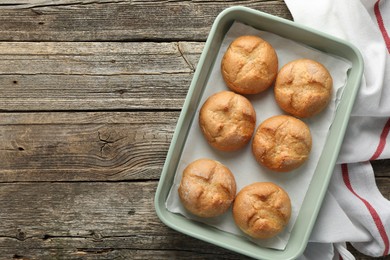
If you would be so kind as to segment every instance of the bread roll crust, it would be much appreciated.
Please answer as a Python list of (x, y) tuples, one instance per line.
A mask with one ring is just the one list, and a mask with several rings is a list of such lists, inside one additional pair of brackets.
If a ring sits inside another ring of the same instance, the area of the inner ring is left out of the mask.
[(236, 195), (236, 184), (234, 176), (228, 168), (217, 161), (209, 159), (199, 159), (189, 164), (183, 172), (182, 178), (178, 190), (179, 196), (184, 207), (193, 214), (200, 217), (215, 217), (222, 214), (228, 210)]
[(208, 143), (215, 148), (222, 151), (234, 151), (243, 148), (250, 140), (254, 132), (256, 121), (256, 113), (250, 101), (244, 97), (231, 91), (221, 91), (209, 97), (201, 107), (199, 117), (199, 126)]
[(287, 225), (291, 216), (291, 202), (287, 193), (282, 188), (275, 184), (270, 182), (256, 182), (244, 187), (237, 195), (233, 205), (233, 218), (238, 227), (246, 234), (254, 238), (261, 239), (265, 239), (273, 237), (280, 233)]
[(283, 110), (292, 115), (303, 118), (311, 117), (318, 114), (326, 108), (332, 97), (333, 81), (329, 72), (321, 63), (308, 59), (298, 59), (283, 66), (277, 76), (274, 89), (275, 99), (278, 104)]
[(259, 37), (251, 35), (247, 35), (236, 38), (230, 45), (225, 53), (221, 63), (221, 69), (223, 78), (228, 87), (233, 91), (242, 94), (256, 94), (266, 90), (272, 85), (276, 77), (278, 69), (278, 60), (277, 55), (273, 47), (267, 42)]
[(255, 158), (260, 165), (262, 165), (271, 170), (279, 172), (285, 172), (293, 170), (301, 166), (309, 157), (312, 145), (312, 140), (309, 127), (302, 121), (291, 116), (285, 115), (278, 115), (267, 119), (260, 124), (254, 136), (252, 144), (252, 151)]

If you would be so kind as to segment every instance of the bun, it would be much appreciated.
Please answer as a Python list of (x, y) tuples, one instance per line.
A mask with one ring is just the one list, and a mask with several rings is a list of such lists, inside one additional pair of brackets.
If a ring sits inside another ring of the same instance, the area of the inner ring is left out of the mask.
[(274, 89), (275, 97), (277, 103), (283, 110), (292, 115), (303, 118), (311, 117), (321, 112), (328, 104), (331, 98), (333, 81), (329, 71), (321, 64), (315, 61), (307, 59), (300, 59), (291, 62), (282, 67), (277, 76)]
[(254, 132), (256, 121), (256, 113), (250, 101), (244, 97), (231, 91), (222, 91), (210, 96), (201, 107), (199, 117), (199, 124), (202, 132), (209, 144), (215, 148), (222, 151), (232, 151), (237, 150), (245, 146), (250, 140)]
[(225, 53), (221, 65), (221, 69), (223, 78), (229, 88), (233, 91), (242, 94), (256, 94), (265, 90), (271, 86), (276, 77), (278, 69), (278, 60), (277, 55), (274, 49), (270, 44), (259, 37), (247, 35), (239, 37), (232, 42)]
[(299, 167), (308, 159), (312, 145), (312, 140), (309, 127), (302, 121), (291, 116), (285, 115), (280, 115), (269, 118), (261, 123), (258, 128), (253, 139), (252, 147), (252, 151), (257, 162), (262, 165), (271, 170), (279, 172), (285, 172), (290, 171)]
[(188, 165), (184, 170), (178, 191), (181, 201), (185, 208), (193, 214), (200, 217), (214, 217), (222, 214), (228, 210), (236, 194), (236, 185), (234, 177), (230, 170), (225, 166), (218, 162), (210, 159), (199, 159)]
[(288, 194), (280, 187), (275, 184), (268, 182), (257, 182), (244, 187), (237, 195), (233, 207), (233, 218), (238, 227), (245, 233), (253, 238), (262, 239), (270, 238), (281, 232), (287, 225), (291, 216), (291, 203)]

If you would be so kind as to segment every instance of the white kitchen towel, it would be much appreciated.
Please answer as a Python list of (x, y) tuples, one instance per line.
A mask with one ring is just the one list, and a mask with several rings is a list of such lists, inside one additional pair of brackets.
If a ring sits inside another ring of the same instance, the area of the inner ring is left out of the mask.
[[(355, 259), (345, 248), (345, 242), (350, 242), (359, 251), (370, 256), (389, 256), (390, 220), (390, 201), (384, 198), (377, 188), (373, 171), (369, 160), (390, 158), (390, 146), (389, 142), (390, 118), (390, 0), (320, 0), (316, 1), (296, 0), (284, 0), (293, 16), (294, 21), (349, 41), (359, 49), (363, 56), (365, 68), (362, 82), (352, 114), (338, 160), (323, 207), (307, 248), (301, 259)], [(340, 231), (339, 225), (343, 223), (349, 223)], [(346, 215), (350, 222), (344, 220)]]

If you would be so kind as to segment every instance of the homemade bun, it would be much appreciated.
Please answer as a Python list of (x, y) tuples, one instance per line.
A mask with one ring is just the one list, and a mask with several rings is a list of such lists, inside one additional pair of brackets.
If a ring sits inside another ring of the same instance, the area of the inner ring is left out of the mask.
[(286, 64), (281, 69), (277, 76), (274, 89), (275, 97), (277, 103), (286, 112), (298, 117), (305, 118), (313, 116), (321, 112), (328, 104), (332, 95), (333, 80), (328, 70), (321, 64), (315, 61), (308, 59), (299, 59)]
[(291, 216), (291, 203), (288, 194), (280, 187), (275, 184), (268, 182), (256, 182), (245, 187), (237, 194), (233, 206), (233, 218), (238, 227), (245, 233), (253, 238), (262, 239), (270, 238), (281, 232), (287, 225)]
[(276, 77), (278, 69), (278, 60), (277, 55), (273, 47), (267, 42), (259, 37), (248, 35), (236, 38), (230, 45), (224, 55), (221, 65), (222, 76), (229, 88), (234, 91), (241, 94), (256, 94), (265, 90), (271, 86)]
[(273, 171), (284, 172), (290, 171), (299, 167), (308, 159), (311, 150), (312, 140), (310, 130), (308, 126), (302, 121), (289, 115), (278, 115), (267, 119), (260, 124), (253, 138), (252, 149), (254, 156), (258, 163)]
[(236, 195), (236, 185), (234, 176), (227, 167), (216, 161), (209, 159), (199, 159), (189, 164), (184, 170), (178, 191), (181, 201), (185, 208), (193, 214), (200, 217), (214, 217), (222, 214), (228, 210)]
[(202, 132), (209, 144), (215, 148), (222, 151), (232, 151), (237, 150), (245, 146), (250, 140), (254, 132), (256, 121), (256, 113), (250, 101), (244, 97), (231, 91), (222, 91), (210, 96), (201, 107), (199, 117), (199, 124)]

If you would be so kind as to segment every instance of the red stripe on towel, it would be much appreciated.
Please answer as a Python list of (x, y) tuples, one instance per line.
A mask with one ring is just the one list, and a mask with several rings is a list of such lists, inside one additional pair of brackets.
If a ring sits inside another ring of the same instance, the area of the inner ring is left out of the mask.
[(342, 170), (342, 174), (343, 180), (346, 186), (356, 197), (362, 201), (368, 210), (372, 217), (375, 224), (384, 243), (385, 247), (385, 249), (383, 253), (383, 256), (389, 254), (389, 239), (380, 217), (377, 212), (371, 204), (366, 200), (357, 194), (354, 190), (352, 186), (350, 181), (348, 168), (347, 164), (342, 164), (341, 166)]
[(389, 118), (386, 123), (384, 127), (380, 136), (380, 138), (379, 143), (375, 152), (370, 159), (370, 160), (374, 160), (378, 158), (380, 156), (384, 149), (386, 144), (386, 139), (389, 133), (390, 129), (390, 118)]
[(374, 11), (377, 21), (378, 25), (383, 37), (387, 48), (389, 53), (390, 53), (390, 39), (389, 34), (388, 34), (385, 26), (383, 20), (380, 10), (379, 5), (380, 0), (379, 0), (375, 3), (374, 7)]

